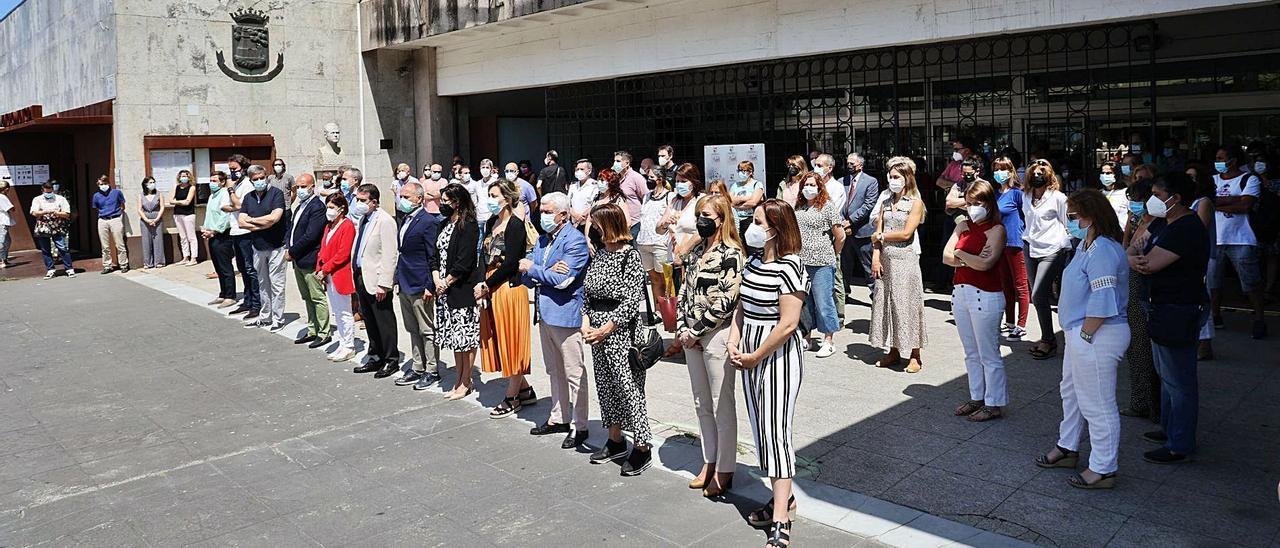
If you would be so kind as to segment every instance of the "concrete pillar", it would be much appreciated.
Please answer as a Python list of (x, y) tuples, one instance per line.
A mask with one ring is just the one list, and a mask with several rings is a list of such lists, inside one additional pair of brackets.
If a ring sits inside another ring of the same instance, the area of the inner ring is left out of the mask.
[(455, 140), (455, 100), (450, 97), (439, 97), (436, 76), (436, 49), (431, 47), (425, 47), (414, 51), (412, 60), (413, 70), (414, 115), (417, 162), (415, 173), (422, 165), (433, 162), (448, 166), (457, 147)]

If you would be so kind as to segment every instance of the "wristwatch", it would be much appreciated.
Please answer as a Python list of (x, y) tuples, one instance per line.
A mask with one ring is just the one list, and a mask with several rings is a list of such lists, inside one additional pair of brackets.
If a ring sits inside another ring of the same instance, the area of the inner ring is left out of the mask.
[(1092, 344), (1093, 339), (1093, 335), (1081, 330), (1080, 333), (1081, 338), (1087, 343)]

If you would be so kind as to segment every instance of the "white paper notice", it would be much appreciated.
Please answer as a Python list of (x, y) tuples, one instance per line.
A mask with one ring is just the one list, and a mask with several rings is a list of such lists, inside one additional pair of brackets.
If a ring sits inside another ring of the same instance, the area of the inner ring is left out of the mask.
[(21, 165), (19, 166), (10, 166), (13, 174), (13, 185), (18, 186), (30, 185), (34, 184), (32, 165)]
[(32, 184), (37, 185), (42, 185), (50, 180), (50, 165), (32, 165), (33, 180)]
[(192, 151), (188, 149), (176, 149), (174, 150), (154, 150), (150, 151), (151, 169), (151, 176), (155, 178), (158, 191), (172, 193), (176, 185), (177, 176), (181, 170), (192, 170)]
[(6, 165), (0, 165), (0, 180), (11, 180), (12, 176), (10, 166)]

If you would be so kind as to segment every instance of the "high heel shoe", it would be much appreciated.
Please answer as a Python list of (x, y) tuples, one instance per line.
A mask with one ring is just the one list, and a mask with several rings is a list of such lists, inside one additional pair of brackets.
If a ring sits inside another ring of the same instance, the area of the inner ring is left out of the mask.
[(688, 483), (688, 488), (696, 490), (698, 489), (702, 489), (708, 485), (707, 478), (698, 478), (696, 477)]
[(468, 396), (472, 393), (473, 389), (471, 387), (467, 387), (465, 391), (461, 393), (459, 393), (455, 390), (445, 395), (445, 399), (452, 401), (460, 400)]
[(702, 494), (705, 498), (714, 498), (722, 495), (727, 492), (732, 488), (733, 478), (733, 474), (724, 474), (728, 479), (719, 479), (720, 474), (717, 474), (718, 482), (718, 487), (709, 485), (703, 489)]

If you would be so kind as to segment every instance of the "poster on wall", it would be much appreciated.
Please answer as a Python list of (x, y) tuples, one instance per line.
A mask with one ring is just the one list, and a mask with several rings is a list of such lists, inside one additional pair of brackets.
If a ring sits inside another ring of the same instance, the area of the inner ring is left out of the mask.
[(191, 149), (175, 149), (171, 150), (151, 150), (150, 155), (151, 176), (155, 178), (158, 191), (172, 193), (176, 185), (178, 173), (183, 170), (191, 170), (193, 157)]
[(42, 185), (50, 180), (50, 166), (46, 164), (47, 165), (36, 165), (32, 166), (32, 185)]
[(13, 184), (16, 186), (34, 185), (33, 172), (33, 166), (29, 165), (20, 165), (18, 166), (11, 166)]
[(763, 143), (750, 144), (704, 145), (704, 163), (707, 181), (722, 180), (727, 185), (732, 185), (739, 162), (748, 161), (752, 163), (754, 168), (754, 178), (760, 181), (765, 181), (766, 168), (765, 163), (765, 147)]
[(12, 174), (9, 165), (0, 165), (0, 180), (12, 180)]

